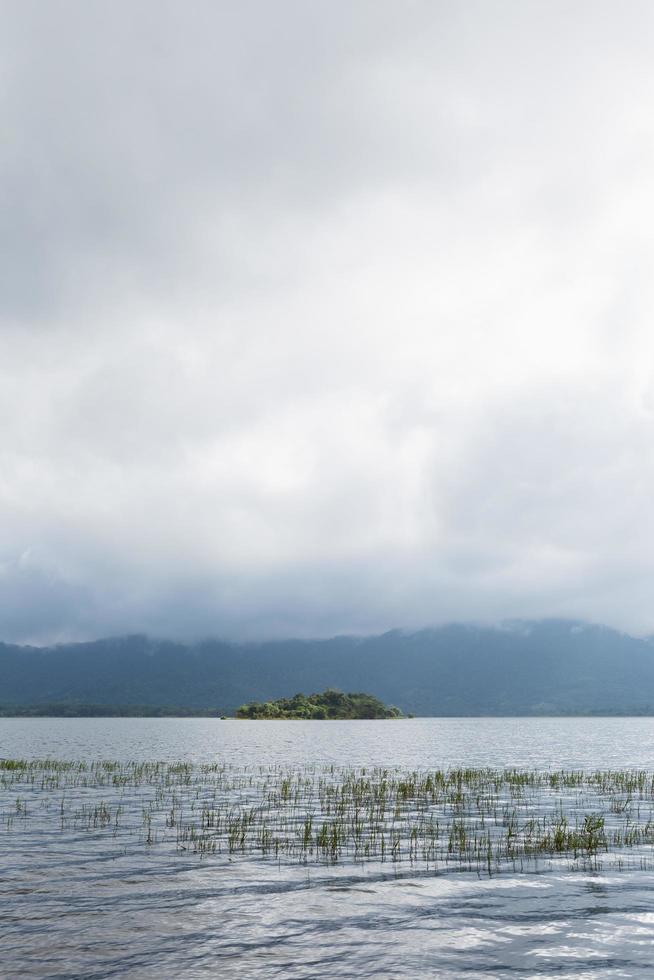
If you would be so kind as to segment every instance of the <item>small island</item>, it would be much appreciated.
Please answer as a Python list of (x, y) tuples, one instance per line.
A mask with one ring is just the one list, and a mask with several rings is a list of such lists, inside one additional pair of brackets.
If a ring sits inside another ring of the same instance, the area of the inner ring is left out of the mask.
[(236, 718), (262, 720), (279, 719), (340, 720), (401, 718), (403, 713), (397, 707), (387, 706), (373, 695), (362, 693), (345, 693), (332, 689), (328, 689), (323, 692), (306, 695), (299, 693), (293, 697), (264, 702), (251, 702), (238, 708)]

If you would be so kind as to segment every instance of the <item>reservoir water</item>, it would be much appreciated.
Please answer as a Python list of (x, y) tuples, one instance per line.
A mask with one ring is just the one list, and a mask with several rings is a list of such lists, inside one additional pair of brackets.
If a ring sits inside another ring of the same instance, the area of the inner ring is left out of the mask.
[[(237, 849), (210, 854), (179, 846), (180, 812), (167, 816), (169, 801), (186, 812), (201, 796), (201, 769), (221, 771), (218, 793), (236, 793), (229, 802), (242, 813), (248, 799), (289, 772), (316, 780), (343, 769), (409, 772), (464, 768), (537, 771), (654, 770), (654, 718), (457, 718), (370, 722), (252, 722), (206, 719), (0, 719), (0, 759), (119, 761), (137, 766), (145, 762), (187, 763), (189, 770), (168, 766), (166, 777), (122, 784), (109, 767), (99, 788), (84, 768), (72, 780), (66, 770), (11, 772), (0, 791), (0, 932), (3, 976), (56, 978), (151, 977), (327, 978), (332, 977), (548, 977), (569, 978), (650, 977), (654, 975), (654, 876), (647, 842), (631, 860), (513, 862), (489, 875), (465, 866), (369, 860), (292, 860), (272, 852), (257, 856)], [(648, 789), (637, 804), (630, 798), (619, 801), (613, 818), (625, 821), (624, 807), (634, 807), (634, 818), (646, 823), (652, 800)], [(158, 843), (146, 837), (141, 819), (147, 804), (159, 816)], [(557, 787), (542, 806), (574, 805), (578, 788), (565, 794)], [(127, 833), (136, 816), (141, 831)]]

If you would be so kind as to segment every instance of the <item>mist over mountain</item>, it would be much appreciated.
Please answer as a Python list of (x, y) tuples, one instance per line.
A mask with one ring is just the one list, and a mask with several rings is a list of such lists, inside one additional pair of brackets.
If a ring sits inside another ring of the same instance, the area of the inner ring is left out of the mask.
[(216, 708), (231, 714), (241, 703), (319, 691), (331, 685), (347, 691), (366, 691), (415, 715), (502, 715), (588, 713), (611, 714), (654, 714), (654, 642), (576, 620), (513, 621), (498, 627), (456, 624), (413, 632), (393, 631), (366, 637), (339, 636), (326, 640), (293, 640), (243, 644), (217, 640), (186, 644), (137, 635), (42, 648), (0, 644), (0, 704), (21, 706), (58, 702), (121, 705), (176, 705), (197, 708)]

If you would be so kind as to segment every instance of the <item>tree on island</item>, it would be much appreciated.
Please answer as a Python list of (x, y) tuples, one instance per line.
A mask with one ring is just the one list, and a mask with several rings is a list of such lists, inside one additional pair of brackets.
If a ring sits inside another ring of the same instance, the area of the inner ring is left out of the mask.
[(328, 689), (321, 693), (306, 695), (299, 693), (290, 699), (286, 698), (265, 702), (251, 702), (238, 708), (236, 714), (236, 718), (249, 719), (304, 719), (317, 720), (340, 719), (382, 719), (402, 717), (402, 712), (397, 707), (387, 706), (373, 695), (362, 693), (344, 693), (334, 689)]

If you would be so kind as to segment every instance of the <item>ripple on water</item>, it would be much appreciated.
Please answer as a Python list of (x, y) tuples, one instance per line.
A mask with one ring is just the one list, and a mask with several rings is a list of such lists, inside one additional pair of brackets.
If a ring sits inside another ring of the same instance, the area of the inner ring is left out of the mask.
[[(63, 833), (42, 826), (21, 836), (0, 835), (0, 930), (3, 977), (56, 978), (276, 978), (465, 978), (511, 977), (598, 980), (615, 977), (648, 978), (654, 975), (653, 873), (635, 869), (614, 873), (570, 873), (544, 869), (538, 874), (505, 873), (489, 879), (465, 872), (438, 874), (375, 866), (308, 867), (219, 856), (202, 859), (188, 853), (156, 852), (80, 832)], [(469, 765), (595, 768), (649, 766), (654, 755), (654, 727), (650, 719), (424, 719), (399, 727), (370, 723), (346, 729), (332, 724), (281, 728), (216, 723), (209, 719), (177, 720), (119, 720), (27, 720), (5, 719), (0, 724), (0, 754), (62, 757), (185, 758), (208, 762), (225, 755), (243, 764), (373, 764)]]

